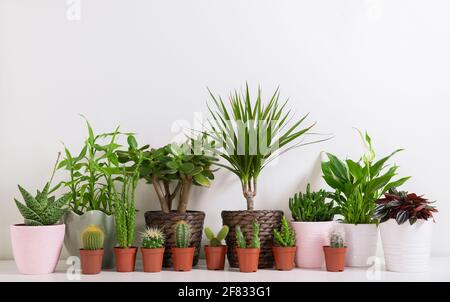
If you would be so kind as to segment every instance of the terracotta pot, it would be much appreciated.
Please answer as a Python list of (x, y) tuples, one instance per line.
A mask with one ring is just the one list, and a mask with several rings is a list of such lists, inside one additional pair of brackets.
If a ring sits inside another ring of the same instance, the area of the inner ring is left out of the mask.
[(258, 268), (260, 249), (258, 248), (236, 248), (236, 250), (238, 257), (238, 261), (240, 272), (248, 273), (251, 272), (255, 272), (259, 269)]
[(144, 272), (160, 272), (162, 269), (163, 258), (165, 249), (164, 247), (160, 248), (141, 248), (143, 267)]
[(12, 248), (15, 261), (20, 273), (25, 274), (48, 274), (54, 272), (56, 266), (58, 262), (63, 245), (65, 226), (64, 224), (44, 226), (26, 226), (22, 224), (17, 225), (12, 225), (10, 228)]
[(299, 268), (321, 268), (324, 264), (324, 256), (322, 251), (322, 247), (327, 244), (329, 244), (329, 233), (335, 222), (331, 221), (317, 222), (298, 222), (292, 221), (291, 224), (295, 232), (297, 249), (296, 256), (296, 263)]
[(221, 246), (213, 247), (209, 246), (205, 246), (205, 250), (207, 267), (208, 270), (224, 270), (225, 261), (225, 257), (227, 250), (227, 246), (223, 245)]
[(116, 267), (116, 271), (119, 272), (133, 272), (135, 269), (135, 265), (137, 249), (136, 247), (124, 248), (116, 247), (114, 248)]
[(177, 271), (188, 271), (192, 270), (193, 263), (194, 257), (195, 247), (183, 248), (178, 248), (172, 247), (171, 251), (172, 253), (174, 270)]
[(340, 272), (344, 271), (346, 261), (346, 257), (347, 247), (339, 248), (333, 248), (329, 246), (324, 246), (323, 248), (325, 256), (326, 267), (327, 271), (332, 272)]
[(101, 270), (102, 266), (103, 257), (104, 253), (104, 249), (94, 250), (90, 250), (80, 249), (80, 255), (82, 274), (99, 274)]
[(275, 261), (275, 268), (278, 270), (284, 271), (288, 271), (292, 270), (295, 266), (296, 247), (279, 247), (273, 246), (275, 247), (272, 247), (273, 252)]
[(179, 213), (175, 211), (168, 213), (164, 213), (161, 211), (147, 211), (145, 214), (146, 227), (157, 227), (163, 231), (166, 237), (165, 244), (165, 251), (163, 263), (163, 267), (171, 267), (173, 266), (171, 254), (171, 247), (176, 245), (175, 234), (175, 226), (178, 221), (183, 220), (187, 222), (191, 227), (191, 237), (189, 242), (189, 246), (195, 247), (193, 266), (197, 265), (201, 248), (201, 243), (203, 231), (203, 227), (205, 216), (205, 212), (195, 211), (188, 211), (185, 213)]

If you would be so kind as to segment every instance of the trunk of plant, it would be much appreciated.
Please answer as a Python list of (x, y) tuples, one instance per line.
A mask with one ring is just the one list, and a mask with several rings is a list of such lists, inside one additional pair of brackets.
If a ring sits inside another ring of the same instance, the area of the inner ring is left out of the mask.
[(253, 188), (252, 186), (252, 182), (251, 180), (245, 181), (242, 184), (242, 186), (243, 194), (247, 201), (247, 210), (251, 211), (254, 210), (254, 199), (256, 195), (257, 191), (256, 190), (257, 184), (256, 179), (253, 179)]
[(170, 207), (169, 206), (170, 202), (169, 201), (164, 193), (159, 180), (156, 176), (153, 176), (152, 179), (152, 183), (153, 185), (159, 200), (162, 212), (167, 213), (171, 212), (170, 211)]
[(186, 176), (186, 177), (182, 179), (182, 183), (181, 187), (180, 198), (178, 208), (178, 212), (184, 214), (182, 213), (186, 213), (192, 185), (192, 177), (190, 176)]

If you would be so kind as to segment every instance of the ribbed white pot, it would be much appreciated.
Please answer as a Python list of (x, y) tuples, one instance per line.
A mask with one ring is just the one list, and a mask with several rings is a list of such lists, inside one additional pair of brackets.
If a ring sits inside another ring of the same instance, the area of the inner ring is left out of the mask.
[(356, 225), (352, 224), (343, 224), (345, 232), (345, 243), (347, 247), (346, 266), (353, 267), (366, 267), (371, 265), (370, 258), (376, 256), (378, 236), (378, 229), (376, 224), (360, 224)]
[(327, 222), (290, 222), (296, 234), (296, 244), (297, 248), (296, 253), (296, 263), (298, 267), (305, 268), (321, 268), (324, 264), (324, 259), (323, 246), (329, 245), (329, 233), (335, 222), (333, 221)]
[(432, 230), (433, 222), (431, 221), (419, 220), (411, 226), (408, 221), (401, 225), (398, 225), (394, 218), (380, 224), (380, 231), (385, 258), (386, 265), (386, 269), (390, 271), (410, 273), (415, 272), (426, 272), (429, 268), (430, 253), (431, 247)]

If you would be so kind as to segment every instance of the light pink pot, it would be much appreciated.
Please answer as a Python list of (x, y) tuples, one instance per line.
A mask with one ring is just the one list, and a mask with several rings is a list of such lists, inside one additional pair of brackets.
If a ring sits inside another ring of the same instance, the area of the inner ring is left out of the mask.
[(63, 246), (65, 227), (64, 223), (58, 225), (44, 226), (36, 226), (14, 225), (10, 226), (11, 239), (14, 258), (20, 273), (25, 274), (46, 274), (54, 272)]
[(326, 222), (290, 222), (296, 234), (296, 244), (297, 248), (296, 255), (296, 263), (298, 267), (305, 268), (321, 268), (324, 264), (325, 258), (324, 260), (323, 246), (329, 245), (329, 233), (334, 224), (333, 220)]

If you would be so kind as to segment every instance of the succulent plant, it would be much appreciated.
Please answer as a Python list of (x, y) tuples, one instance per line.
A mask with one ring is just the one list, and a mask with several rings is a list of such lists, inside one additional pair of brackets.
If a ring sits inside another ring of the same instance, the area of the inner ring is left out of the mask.
[(156, 228), (148, 228), (143, 232), (141, 234), (142, 242), (141, 246), (144, 248), (161, 248), (164, 246), (165, 240), (165, 236), (163, 232), (160, 229)]
[[(248, 248), (260, 248), (260, 240), (259, 236), (260, 226), (256, 219), (255, 218), (252, 222), (252, 233), (251, 242)], [(235, 229), (237, 246), (240, 248), (247, 248), (247, 245), (245, 237), (239, 225)]]
[(182, 220), (182, 221), (177, 222), (176, 227), (175, 225), (176, 231), (175, 235), (176, 247), (179, 248), (188, 248), (191, 235), (191, 227), (187, 222)]
[(345, 245), (344, 240), (345, 242), (345, 236), (343, 231), (335, 229), (331, 231), (329, 236), (330, 242), (330, 247), (333, 248), (343, 248)]
[(295, 221), (333, 221), (334, 215), (338, 213), (338, 208), (335, 206), (333, 201), (331, 200), (327, 202), (327, 198), (331, 198), (331, 194), (325, 190), (321, 190), (316, 192), (311, 192), (310, 185), (309, 183), (306, 189), (306, 193), (296, 193), (293, 197), (289, 199), (289, 207), (291, 211), (293, 217)]
[(52, 176), (49, 182), (47, 182), (42, 191), (38, 190), (36, 196), (33, 197), (29, 192), (19, 185), (18, 186), (20, 192), (25, 203), (25, 205), (14, 198), (14, 200), (20, 212), (24, 219), (24, 224), (28, 226), (36, 226), (53, 225), (57, 223), (66, 211), (65, 207), (68, 203), (70, 198), (70, 194), (66, 194), (57, 200), (54, 196), (49, 196), (53, 191), (57, 189), (59, 185), (52, 189), (49, 189), (58, 164), (60, 154), (58, 154), (58, 158), (55, 165)]
[(290, 227), (288, 222), (285, 216), (283, 216), (281, 222), (281, 229), (279, 230), (274, 229), (274, 238), (277, 245), (283, 247), (291, 247), (295, 246), (296, 241), (295, 238), (295, 234), (294, 230)]
[(229, 227), (225, 225), (224, 225), (218, 233), (217, 236), (215, 236), (212, 230), (208, 227), (207, 226), (204, 230), (206, 236), (210, 242), (209, 246), (213, 247), (217, 247), (222, 245), (222, 240), (224, 240), (227, 235), (229, 231)]
[(427, 220), (431, 218), (434, 222), (433, 213), (438, 212), (435, 206), (430, 205), (432, 202), (414, 193), (409, 193), (405, 191), (397, 191), (394, 187), (387, 192), (384, 198), (379, 199), (376, 201), (377, 205), (375, 211), (375, 217), (379, 219), (380, 223), (384, 222), (390, 219), (395, 219), (399, 226), (407, 221), (412, 225), (419, 219)]
[(104, 242), (104, 233), (101, 228), (95, 225), (90, 225), (84, 229), (81, 235), (83, 249), (88, 250), (99, 250), (103, 248)]

